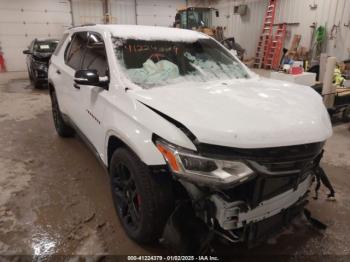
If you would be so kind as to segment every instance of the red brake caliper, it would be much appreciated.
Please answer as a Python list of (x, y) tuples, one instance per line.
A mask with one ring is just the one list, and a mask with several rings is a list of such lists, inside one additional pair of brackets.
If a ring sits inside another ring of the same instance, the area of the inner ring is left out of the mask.
[(136, 198), (137, 196), (137, 204), (139, 208), (141, 204), (141, 198), (140, 194), (137, 194)]

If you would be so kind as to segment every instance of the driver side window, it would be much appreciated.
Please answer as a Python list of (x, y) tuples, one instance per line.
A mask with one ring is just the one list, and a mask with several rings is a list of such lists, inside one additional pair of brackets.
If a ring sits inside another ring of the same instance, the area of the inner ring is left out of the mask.
[(82, 59), (87, 45), (88, 32), (77, 32), (72, 36), (72, 40), (70, 44), (67, 47), (67, 54), (65, 57), (65, 63), (72, 68), (76, 70), (82, 69), (81, 68)]
[(83, 60), (82, 65), (82, 69), (96, 69), (100, 77), (108, 76), (108, 63), (105, 46), (104, 42), (102, 38), (99, 34), (94, 32), (90, 32), (88, 36), (88, 42)]

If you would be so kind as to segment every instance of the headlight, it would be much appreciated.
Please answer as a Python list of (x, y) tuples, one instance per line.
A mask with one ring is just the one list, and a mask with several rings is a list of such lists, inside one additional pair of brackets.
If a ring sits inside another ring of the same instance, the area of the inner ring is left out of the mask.
[(158, 149), (162, 154), (167, 162), (173, 173), (183, 178), (204, 184), (217, 185), (229, 185), (241, 183), (254, 176), (254, 172), (244, 163), (240, 161), (230, 161), (214, 159), (203, 157), (193, 152), (176, 146), (166, 142), (163, 140), (157, 140), (156, 145)]

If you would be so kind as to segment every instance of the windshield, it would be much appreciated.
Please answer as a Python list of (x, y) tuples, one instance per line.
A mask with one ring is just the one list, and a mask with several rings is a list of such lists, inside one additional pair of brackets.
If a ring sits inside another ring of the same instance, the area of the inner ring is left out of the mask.
[(58, 43), (58, 41), (39, 41), (35, 43), (33, 48), (34, 52), (45, 53), (53, 53)]
[(242, 78), (248, 78), (248, 73), (236, 59), (231, 55), (229, 51), (222, 47), (212, 39), (199, 39), (194, 43), (185, 42), (153, 41), (137, 40), (126, 40), (118, 38), (113, 38), (116, 55), (118, 60), (124, 69), (129, 79), (136, 84), (145, 88), (156, 87), (171, 84), (189, 81), (202, 82)]

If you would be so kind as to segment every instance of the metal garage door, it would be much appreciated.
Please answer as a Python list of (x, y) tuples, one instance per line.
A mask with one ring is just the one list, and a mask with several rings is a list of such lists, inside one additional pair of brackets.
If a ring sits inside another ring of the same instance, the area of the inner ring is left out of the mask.
[(102, 1), (100, 0), (72, 0), (73, 20), (73, 24), (76, 25), (88, 24), (90, 23), (101, 24), (104, 22), (103, 9)]
[(136, 5), (137, 20), (137, 24), (144, 25), (168, 26), (172, 26), (174, 21), (177, 9), (186, 7), (186, 0), (161, 0), (163, 1), (155, 0), (137, 0)]
[(33, 0), (29, 1), (25, 0), (18, 0), (14, 1), (0, 0), (0, 42), (8, 71), (19, 71), (26, 70), (25, 63), (25, 56), (22, 52), (34, 38), (60, 38), (64, 30), (66, 30), (71, 24), (70, 4), (68, 0)]
[(110, 0), (110, 5), (111, 23), (120, 24), (136, 24), (135, 5), (135, 1), (133, 0), (112, 0), (111, 2)]

